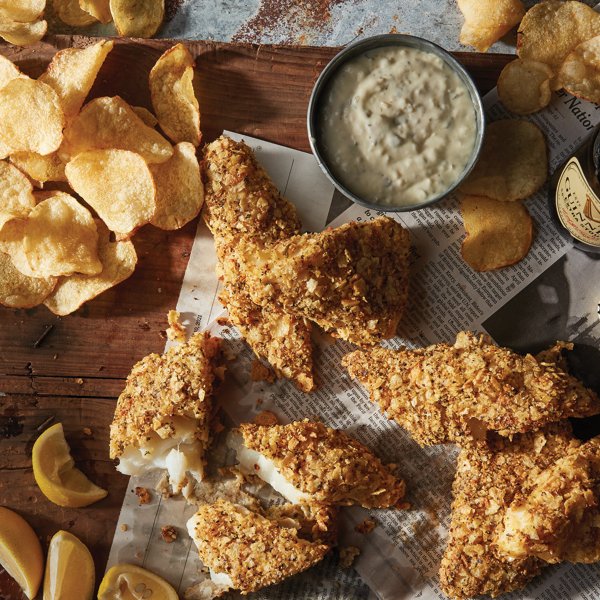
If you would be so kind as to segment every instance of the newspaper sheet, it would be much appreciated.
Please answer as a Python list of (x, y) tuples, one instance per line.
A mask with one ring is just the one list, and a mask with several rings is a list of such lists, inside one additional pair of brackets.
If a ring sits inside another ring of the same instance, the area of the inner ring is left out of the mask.
[[(360, 439), (386, 461), (397, 463), (408, 484), (409, 511), (347, 509), (343, 514), (341, 545), (353, 545), (362, 549), (352, 571), (339, 568), (335, 555), (320, 565), (284, 584), (256, 593), (255, 598), (341, 599), (345, 598), (397, 600), (411, 598), (444, 599), (436, 577), (449, 525), (451, 494), (456, 452), (450, 445), (421, 449), (400, 427), (385, 418), (368, 399), (363, 389), (350, 381), (339, 363), (351, 346), (323, 337), (318, 345), (317, 368), (319, 390), (305, 395), (283, 380), (271, 385), (250, 381), (249, 372), (253, 357), (232, 328), (219, 326), (214, 319), (223, 311), (217, 299), (213, 243), (204, 225), (200, 223), (177, 307), (190, 333), (207, 327), (227, 340), (238, 356), (228, 372), (231, 384), (224, 407), (232, 423), (241, 422), (266, 409), (274, 411), (282, 422), (313, 416)], [(600, 277), (600, 263), (570, 248), (557, 233), (548, 215), (545, 189), (526, 202), (536, 226), (535, 242), (528, 256), (517, 265), (491, 273), (476, 274), (460, 259), (460, 244), (464, 234), (456, 198), (451, 198), (433, 207), (393, 216), (410, 230), (413, 245), (410, 302), (399, 336), (388, 343), (392, 345), (420, 346), (441, 341), (452, 342), (457, 331), (464, 329), (486, 331), (502, 344), (529, 347), (565, 336), (599, 347), (600, 336), (593, 282)], [(122, 509), (108, 563), (137, 563), (167, 578), (181, 594), (200, 577), (201, 566), (192, 543), (185, 531), (185, 521), (195, 510), (176, 498), (165, 501), (156, 493), (151, 503), (140, 507), (133, 491), (136, 486), (153, 486), (155, 478), (132, 478)], [(307, 231), (355, 220), (374, 219), (378, 213), (351, 204), (339, 196), (320, 172), (311, 156), (244, 136), (283, 193), (297, 205)], [(600, 119), (598, 107), (559, 92), (549, 108), (531, 118), (547, 133), (551, 171), (578, 146)], [(524, 591), (505, 596), (511, 600), (600, 599), (600, 566), (565, 565), (548, 569)], [(485, 97), (486, 112), (492, 120), (504, 116), (495, 91)], [(379, 524), (369, 536), (357, 533), (353, 528), (370, 513)], [(168, 545), (160, 539), (160, 527), (169, 524), (179, 528), (177, 542)]]

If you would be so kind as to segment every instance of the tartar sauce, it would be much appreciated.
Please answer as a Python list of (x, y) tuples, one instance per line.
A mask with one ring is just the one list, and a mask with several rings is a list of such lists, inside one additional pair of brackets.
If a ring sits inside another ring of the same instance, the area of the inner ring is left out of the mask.
[(319, 121), (320, 145), (333, 174), (354, 194), (370, 202), (391, 206), (407, 206), (421, 203), (449, 189), (461, 174), (471, 157), (476, 137), (476, 117), (469, 91), (458, 75), (439, 57), (432, 53), (408, 47), (390, 46), (369, 51), (351, 60), (334, 73), (323, 95)]

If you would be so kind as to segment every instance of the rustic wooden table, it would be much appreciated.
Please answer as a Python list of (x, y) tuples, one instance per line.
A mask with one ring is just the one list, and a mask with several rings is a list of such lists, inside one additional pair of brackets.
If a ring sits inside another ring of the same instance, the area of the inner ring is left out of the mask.
[[(42, 307), (30, 310), (12, 310), (0, 307), (0, 504), (16, 510), (33, 526), (45, 544), (58, 529), (70, 530), (89, 546), (95, 559), (98, 582), (103, 573), (128, 478), (117, 473), (108, 455), (108, 437), (115, 401), (133, 364), (150, 352), (161, 352), (165, 342), (162, 332), (166, 327), (166, 312), (175, 306), (195, 231), (195, 221), (177, 232), (166, 232), (147, 226), (133, 238), (140, 260), (132, 278), (100, 296), (70, 316), (58, 318)], [(196, 58), (197, 72), (196, 82), (202, 113), (202, 126), (205, 142), (214, 139), (225, 128), (304, 150), (309, 150), (305, 127), (305, 113), (312, 85), (324, 65), (336, 52), (336, 48), (259, 46), (189, 42), (188, 47)], [(65, 509), (48, 502), (34, 483), (31, 465), (31, 447), (49, 419), (62, 422), (77, 465), (96, 483), (110, 491), (107, 498), (89, 508)], [(120, 95), (131, 104), (150, 107), (146, 76), (159, 55), (174, 42), (163, 40), (135, 42), (120, 39), (107, 59), (90, 96)], [(90, 39), (78, 36), (49, 36), (42, 44), (26, 49), (0, 44), (0, 52), (15, 61), (29, 76), (39, 75), (58, 48), (87, 45)], [(501, 68), (513, 57), (502, 55), (480, 55), (456, 54), (474, 77), (483, 93), (494, 86)], [(25, 596), (0, 568), (0, 600), (18, 600)]]

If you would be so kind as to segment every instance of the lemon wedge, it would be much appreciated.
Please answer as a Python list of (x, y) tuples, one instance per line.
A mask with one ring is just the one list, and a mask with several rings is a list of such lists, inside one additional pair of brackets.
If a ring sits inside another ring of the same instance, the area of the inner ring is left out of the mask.
[(140, 567), (129, 564), (119, 564), (110, 568), (106, 573), (100, 585), (98, 592), (98, 600), (145, 600), (149, 598), (153, 600), (179, 600), (177, 593), (171, 585), (160, 577)]
[(91, 600), (93, 596), (95, 579), (95, 569), (93, 559), (87, 547), (75, 536), (68, 532), (60, 530), (52, 537), (49, 547), (44, 579), (43, 600)]
[(43, 574), (44, 560), (40, 541), (32, 528), (20, 515), (4, 507), (0, 507), (0, 564), (12, 578), (14, 578), (29, 599), (33, 599), (37, 594)]
[(84, 507), (100, 500), (106, 496), (108, 492), (92, 483), (79, 469), (75, 468), (64, 434), (62, 423), (57, 423), (42, 433), (35, 442), (32, 452), (33, 471), (35, 480), (43, 494), (52, 502), (60, 506), (69, 507)]

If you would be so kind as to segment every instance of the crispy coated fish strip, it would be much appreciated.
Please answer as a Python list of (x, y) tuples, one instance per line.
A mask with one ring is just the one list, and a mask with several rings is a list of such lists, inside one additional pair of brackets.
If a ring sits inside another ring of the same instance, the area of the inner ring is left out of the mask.
[(250, 148), (244, 143), (223, 136), (207, 146), (204, 153), (205, 193), (204, 218), (214, 236), (224, 290), (220, 298), (228, 310), (230, 319), (256, 354), (269, 362), (278, 375), (291, 379), (299, 389), (308, 392), (314, 389), (311, 332), (311, 324), (304, 319), (287, 314), (277, 306), (261, 307), (252, 300), (237, 258), (237, 249), (241, 239), (258, 239), (268, 244), (300, 233), (300, 221), (293, 205), (282, 197), (264, 170), (257, 162)]
[(516, 498), (505, 515), (504, 524), (498, 539), (499, 550), (510, 557), (520, 558), (528, 556), (535, 556), (549, 563), (567, 562), (593, 563), (600, 560), (600, 436), (584, 444), (550, 466), (535, 479), (533, 488), (529, 494)]
[(242, 242), (237, 249), (241, 268), (246, 276), (246, 284), (254, 301), (262, 306), (279, 306), (287, 313), (310, 319), (335, 336), (360, 345), (370, 345), (394, 336), (406, 303), (408, 290), (408, 254), (410, 246), (408, 231), (393, 219), (381, 217), (373, 221), (349, 223), (320, 233), (297, 235), (269, 246), (253, 241)]
[(522, 490), (530, 489), (539, 473), (579, 444), (572, 437), (568, 421), (547, 426), (539, 431), (516, 435), (512, 441), (493, 434), (489, 442), (477, 442), (462, 449), (458, 459), (457, 472), (453, 487), (452, 517), (448, 542), (440, 567), (440, 579), (443, 591), (449, 598), (461, 600), (487, 594), (493, 597), (521, 588), (540, 572), (545, 563), (534, 557), (512, 559), (500, 554), (495, 543), (498, 530), (502, 528), (505, 512), (515, 496)]
[(407, 349), (393, 350), (379, 348), (354, 352), (344, 357), (343, 362), (352, 377), (356, 378), (369, 390), (371, 397), (388, 416), (407, 429), (419, 444), (462, 443), (467, 438), (482, 438), (489, 429), (505, 436), (537, 429), (548, 423), (569, 417), (584, 417), (600, 413), (600, 398), (559, 367), (555, 351), (549, 354), (553, 360), (539, 360), (530, 354), (523, 356), (495, 345), (486, 337), (463, 332), (458, 335), (454, 345), (438, 344), (412, 351)]

